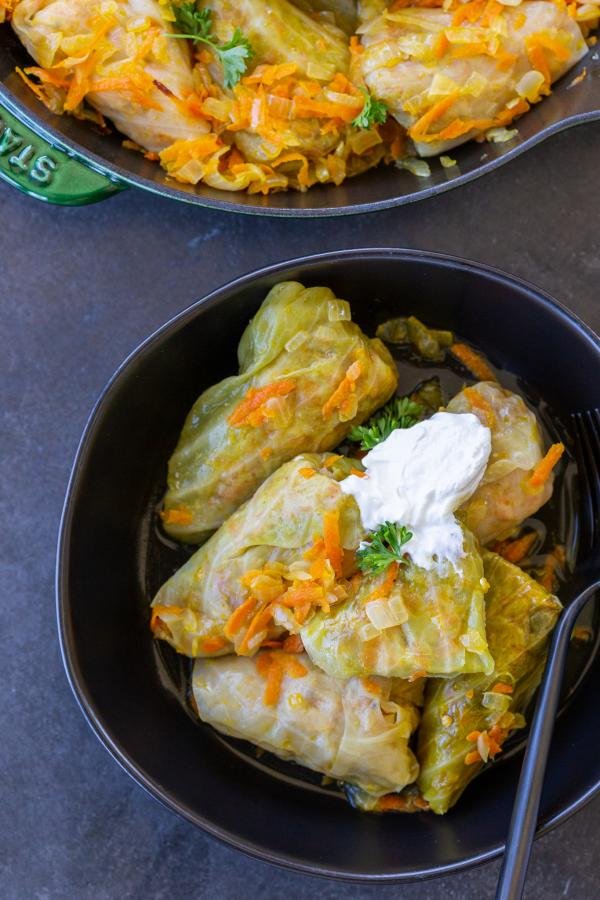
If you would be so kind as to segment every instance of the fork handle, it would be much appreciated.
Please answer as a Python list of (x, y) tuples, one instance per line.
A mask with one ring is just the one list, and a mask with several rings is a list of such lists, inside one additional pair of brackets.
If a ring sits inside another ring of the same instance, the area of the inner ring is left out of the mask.
[(600, 578), (577, 595), (564, 612), (555, 631), (543, 678), (542, 684), (529, 738), (512, 814), (503, 862), (497, 886), (496, 900), (521, 900), (536, 826), (547, 761), (561, 689), (562, 679), (573, 626), (584, 606), (600, 587)]

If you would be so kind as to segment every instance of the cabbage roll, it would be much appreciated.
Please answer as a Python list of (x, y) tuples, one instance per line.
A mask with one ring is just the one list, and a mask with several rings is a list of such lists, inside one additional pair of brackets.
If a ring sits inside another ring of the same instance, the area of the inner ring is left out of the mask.
[(152, 604), (152, 628), (155, 636), (166, 640), (179, 652), (192, 657), (217, 655), (234, 651), (246, 655), (254, 654), (264, 641), (278, 638), (284, 630), (298, 631), (301, 623), (319, 606), (326, 608), (347, 596), (349, 584), (344, 577), (352, 569), (355, 550), (364, 534), (358, 508), (353, 498), (342, 493), (338, 482), (349, 474), (353, 465), (351, 461), (335, 456), (303, 454), (279, 468), (257, 491), (160, 589)]
[(549, 92), (550, 85), (578, 62), (588, 50), (579, 26), (565, 5), (545, 0), (528, 0), (493, 7), (483, 1), (455, 5), (448, 12), (441, 4), (417, 3), (412, 7), (391, 8), (377, 14), (380, 4), (373, 0), (364, 4), (362, 25), (359, 29), (365, 50), (356, 60), (368, 88), (408, 130), (419, 155), (430, 156), (443, 152), (491, 129), (505, 126)]
[(493, 553), (484, 550), (485, 575), (490, 585), (486, 600), (486, 623), (489, 647), (495, 661), (494, 670), (485, 675), (464, 675), (454, 679), (430, 681), (427, 686), (422, 721), (419, 731), (418, 756), (421, 767), (418, 784), (423, 796), (435, 813), (444, 813), (455, 804), (464, 789), (489, 758), (494, 758), (511, 732), (525, 725), (523, 715), (540, 682), (544, 668), (548, 639), (561, 610), (560, 602), (520, 569)]
[(487, 646), (485, 626), (483, 565), (476, 541), (468, 531), (464, 529), (464, 555), (455, 568), (449, 564), (445, 571), (422, 569), (410, 562), (399, 569), (391, 586), (387, 585), (390, 569), (383, 575), (362, 577), (357, 591), (346, 601), (333, 607), (329, 613), (320, 611), (300, 630), (304, 647), (314, 662), (331, 675), (338, 677), (373, 674), (391, 677), (451, 676), (467, 672), (491, 672), (494, 665)]
[(347, 37), (335, 24), (323, 20), (317, 21), (304, 11), (286, 0), (211, 0), (210, 6), (217, 15), (217, 33), (229, 36), (235, 27), (239, 27), (249, 40), (256, 54), (253, 64), (294, 64), (299, 74), (320, 81), (330, 81), (338, 72), (347, 73), (349, 65), (349, 51)]
[(394, 681), (387, 679), (358, 679), (343, 680), (332, 678), (313, 665), (306, 655), (293, 655), (276, 651), (263, 651), (253, 659), (237, 657), (195, 661), (193, 676), (193, 694), (200, 718), (225, 734), (247, 740), (285, 759), (291, 760), (330, 777), (357, 785), (375, 796), (400, 789), (417, 778), (418, 766), (408, 743), (420, 719), (417, 707), (407, 699), (401, 685), (397, 695)]
[(187, 42), (169, 39), (170, 23), (163, 18), (164, 5), (157, 0), (115, 0), (109, 3), (91, 3), (86, 0), (20, 0), (13, 13), (12, 26), (20, 39), (41, 68), (28, 69), (41, 80), (40, 91), (53, 111), (81, 113), (84, 100), (100, 113), (110, 118), (118, 129), (148, 151), (157, 152), (179, 139), (199, 138), (210, 130), (206, 118), (202, 116), (194, 89), (190, 48)]
[(521, 397), (492, 382), (481, 382), (463, 390), (450, 401), (446, 411), (457, 413), (471, 412), (491, 429), (492, 451), (486, 471), (479, 487), (457, 514), (483, 544), (510, 536), (522, 521), (531, 516), (551, 497), (553, 485), (552, 473), (540, 484), (532, 483), (532, 477), (543, 457), (542, 437), (535, 415), (526, 405)]
[(272, 289), (242, 337), (238, 353), (241, 374), (226, 379), (205, 391), (191, 408), (170, 463), (163, 516), (165, 530), (181, 541), (199, 542), (211, 531), (219, 527), (282, 463), (302, 452), (318, 452), (335, 448), (355, 425), (365, 420), (394, 393), (397, 382), (396, 368), (390, 354), (378, 339), (368, 339), (350, 319), (350, 307), (326, 288), (305, 288), (297, 282), (283, 282)]

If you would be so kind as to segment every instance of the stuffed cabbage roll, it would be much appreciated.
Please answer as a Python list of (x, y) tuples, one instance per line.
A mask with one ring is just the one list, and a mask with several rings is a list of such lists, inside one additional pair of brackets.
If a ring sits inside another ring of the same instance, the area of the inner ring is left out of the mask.
[(483, 544), (510, 536), (523, 520), (533, 515), (551, 497), (553, 485), (552, 468), (562, 453), (562, 445), (554, 445), (544, 458), (542, 437), (535, 415), (526, 405), (521, 397), (492, 382), (481, 382), (463, 390), (451, 400), (447, 407), (448, 412), (462, 413), (471, 412), (491, 429), (492, 451), (488, 466), (479, 487), (459, 512), (459, 516)]
[(486, 626), (490, 650), (495, 661), (493, 671), (484, 675), (464, 675), (456, 679), (430, 681), (427, 686), (422, 721), (419, 731), (418, 756), (421, 767), (418, 784), (423, 796), (435, 813), (444, 813), (456, 802), (467, 785), (487, 761), (498, 753), (510, 732), (525, 725), (523, 714), (539, 684), (544, 669), (548, 639), (561, 610), (560, 602), (520, 569), (493, 553), (484, 550), (485, 575), (490, 585), (486, 600)]
[(193, 694), (200, 718), (225, 734), (247, 740), (285, 759), (289, 759), (332, 778), (358, 785), (376, 796), (400, 789), (417, 778), (418, 766), (408, 743), (420, 719), (417, 707), (406, 698), (401, 685), (397, 695), (394, 681), (385, 679), (359, 679), (341, 680), (330, 677), (313, 665), (306, 655), (292, 655), (275, 650), (262, 652), (254, 659), (235, 657), (196, 661), (193, 674)]
[(363, 535), (359, 511), (353, 498), (342, 493), (338, 482), (352, 471), (353, 462), (336, 456), (303, 454), (279, 468), (257, 491), (160, 589), (152, 604), (152, 628), (155, 636), (166, 640), (179, 652), (192, 657), (217, 655), (234, 651), (243, 655), (255, 653), (264, 641), (278, 638), (284, 630), (296, 632), (318, 606), (327, 609), (348, 595), (350, 585), (345, 577), (353, 565), (354, 553)]
[(444, 571), (422, 569), (410, 562), (395, 573), (391, 565), (385, 574), (361, 577), (357, 591), (346, 601), (332, 608), (330, 612), (320, 611), (300, 630), (304, 647), (314, 662), (331, 675), (338, 677), (373, 674), (394, 677), (450, 676), (465, 672), (490, 672), (494, 665), (487, 646), (485, 626), (483, 565), (476, 541), (468, 531), (464, 529), (464, 555), (455, 568), (449, 565)]
[(162, 17), (166, 7), (157, 0), (114, 0), (108, 4), (84, 0), (19, 0), (13, 12), (12, 27), (40, 67), (26, 70), (39, 77), (41, 84), (36, 90), (55, 112), (81, 113), (84, 100), (100, 113), (111, 119), (117, 128), (147, 150), (157, 152), (179, 139), (199, 138), (210, 131), (207, 119), (201, 114), (199, 98), (195, 95), (190, 50), (187, 42), (169, 39), (170, 24)]
[(494, 128), (505, 126), (549, 92), (550, 84), (567, 72), (588, 50), (579, 25), (569, 13), (567, 5), (544, 0), (534, 0), (491, 6), (483, 0), (468, 3), (456, 3), (448, 9), (446, 4), (416, 2), (414, 6), (392, 5), (377, 16), (378, 2), (365, 2), (363, 11), (363, 24), (359, 29), (365, 50), (356, 59), (368, 88), (407, 129), (420, 156), (436, 155)]
[(164, 526), (168, 533), (181, 541), (200, 542), (207, 533), (219, 527), (281, 463), (302, 452), (318, 452), (335, 448), (354, 426), (367, 418), (392, 395), (397, 383), (396, 367), (389, 353), (379, 339), (368, 339), (350, 319), (350, 307), (326, 288), (305, 288), (297, 282), (284, 282), (273, 288), (243, 335), (239, 347), (240, 374), (224, 380), (204, 392), (191, 409), (169, 465), (168, 484), (163, 513)]

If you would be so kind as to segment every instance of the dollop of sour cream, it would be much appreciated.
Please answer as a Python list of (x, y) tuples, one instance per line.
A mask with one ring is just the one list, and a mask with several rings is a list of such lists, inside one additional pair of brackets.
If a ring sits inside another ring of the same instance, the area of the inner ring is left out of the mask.
[(373, 531), (384, 522), (389, 521), (406, 526), (413, 536), (404, 546), (415, 564), (426, 569), (444, 569), (448, 563), (455, 565), (464, 554), (462, 532), (454, 513), (474, 492), (482, 479), (491, 451), (491, 432), (475, 415), (438, 412), (428, 419), (409, 428), (395, 430), (362, 459), (367, 474), (362, 477), (351, 475), (340, 482), (341, 490), (356, 500), (364, 527)]

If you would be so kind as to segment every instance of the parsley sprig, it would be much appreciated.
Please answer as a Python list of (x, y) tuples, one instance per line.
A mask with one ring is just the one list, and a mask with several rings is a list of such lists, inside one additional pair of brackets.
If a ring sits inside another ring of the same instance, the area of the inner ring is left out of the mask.
[(212, 30), (213, 25), (212, 18), (213, 11), (207, 7), (197, 8), (196, 2), (186, 2), (174, 6), (175, 24), (181, 33), (169, 35), (170, 37), (180, 39), (189, 39), (196, 43), (200, 42), (209, 46), (218, 58), (223, 70), (225, 88), (232, 88), (246, 71), (249, 60), (255, 55), (250, 42), (237, 27), (231, 39), (224, 43), (218, 43), (217, 39)]
[(364, 95), (365, 99), (362, 111), (355, 118), (351, 123), (354, 128), (368, 129), (377, 124), (384, 124), (387, 118), (388, 112), (386, 105), (383, 101), (376, 100), (369, 92), (366, 88), (360, 87), (361, 90)]
[(350, 441), (360, 443), (361, 449), (368, 451), (386, 439), (395, 429), (411, 427), (419, 421), (425, 412), (424, 406), (414, 401), (409, 397), (395, 397), (387, 404), (380, 413), (374, 416), (364, 425), (352, 427), (348, 437)]
[(378, 527), (376, 531), (369, 536), (369, 541), (358, 550), (356, 556), (358, 566), (365, 574), (380, 574), (386, 570), (391, 563), (395, 561), (401, 564), (406, 564), (406, 555), (403, 547), (414, 535), (404, 526), (387, 521)]

